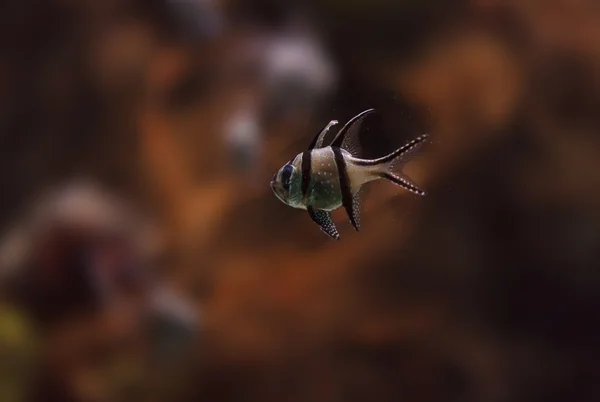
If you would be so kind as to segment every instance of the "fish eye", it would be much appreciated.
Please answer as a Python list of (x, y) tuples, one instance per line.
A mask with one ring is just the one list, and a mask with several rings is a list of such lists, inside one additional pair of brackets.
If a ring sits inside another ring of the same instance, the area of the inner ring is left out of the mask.
[(290, 181), (292, 175), (294, 170), (293, 166), (289, 165), (286, 165), (283, 169), (282, 171), (281, 178), (283, 188), (287, 190), (289, 189)]

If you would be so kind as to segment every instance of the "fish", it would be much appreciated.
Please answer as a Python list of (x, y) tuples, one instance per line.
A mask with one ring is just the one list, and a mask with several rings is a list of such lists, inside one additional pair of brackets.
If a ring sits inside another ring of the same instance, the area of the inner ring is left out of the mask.
[(363, 187), (368, 182), (385, 179), (419, 196), (425, 196), (426, 192), (418, 187), (411, 179), (402, 172), (404, 166), (429, 138), (429, 134), (423, 134), (387, 155), (376, 159), (365, 159), (361, 157), (363, 152), (359, 138), (360, 127), (365, 117), (374, 113), (376, 109), (368, 109), (349, 120), (336, 134), (332, 140), (327, 141), (327, 135), (339, 122), (333, 119), (314, 137), (307, 150), (298, 154), (277, 171), (270, 182), (271, 189), (280, 201), (291, 207), (308, 211), (311, 218), (325, 234), (336, 240), (340, 240), (340, 235), (331, 217), (331, 212), (341, 207), (345, 209), (352, 225), (356, 231), (360, 231)]

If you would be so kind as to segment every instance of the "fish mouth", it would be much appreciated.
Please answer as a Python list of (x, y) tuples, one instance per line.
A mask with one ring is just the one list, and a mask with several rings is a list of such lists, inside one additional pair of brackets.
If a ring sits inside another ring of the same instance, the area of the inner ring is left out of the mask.
[(275, 180), (272, 180), (270, 183), (271, 190), (272, 190), (277, 199), (281, 200), (280, 201), (285, 203), (284, 198), (281, 193), (280, 186), (279, 188)]
[(276, 182), (277, 174), (274, 174), (270, 182), (270, 186), (273, 191), (275, 191), (275, 190), (277, 186), (276, 187)]
[(270, 185), (270, 187), (273, 192), (277, 197), (277, 198), (281, 199), (276, 182), (274, 181), (276, 180), (271, 180)]

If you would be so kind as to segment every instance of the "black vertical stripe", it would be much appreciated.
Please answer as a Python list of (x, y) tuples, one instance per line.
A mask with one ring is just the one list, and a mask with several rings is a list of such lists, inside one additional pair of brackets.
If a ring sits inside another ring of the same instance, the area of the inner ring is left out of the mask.
[(312, 151), (305, 151), (302, 155), (302, 181), (301, 188), (303, 197), (306, 198), (308, 191), (311, 178), (311, 165)]
[(342, 153), (341, 149), (336, 147), (332, 147), (334, 154), (334, 158), (338, 171), (339, 178), (340, 182), (340, 186), (342, 198), (342, 204), (346, 210), (351, 222), (353, 226), (357, 227), (356, 221), (354, 216), (353, 205), (353, 197), (350, 185), (350, 181), (347, 170), (347, 166)]

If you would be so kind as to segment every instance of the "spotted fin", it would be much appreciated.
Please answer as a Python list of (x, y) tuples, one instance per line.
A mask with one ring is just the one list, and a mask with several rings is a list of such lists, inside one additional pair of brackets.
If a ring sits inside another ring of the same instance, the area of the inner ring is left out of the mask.
[[(382, 168), (381, 176), (385, 178), (415, 194), (422, 196), (426, 195), (426, 192), (418, 187), (408, 176), (404, 174), (402, 170), (404, 166), (418, 151), (423, 144), (427, 141), (429, 137), (426, 133), (411, 141), (391, 154), (383, 158), (380, 158), (380, 165)], [(370, 163), (377, 162), (378, 161), (373, 161)]]
[(329, 212), (321, 210), (316, 210), (309, 206), (307, 209), (313, 221), (318, 224), (321, 230), (328, 235), (336, 240), (339, 240), (340, 236), (332, 220)]
[(327, 134), (331, 128), (332, 127), (338, 124), (338, 121), (334, 120), (332, 120), (323, 128), (319, 134), (315, 137), (311, 143), (308, 148), (309, 151), (316, 148), (321, 148), (325, 146), (324, 144), (325, 142), (325, 138)]
[(389, 170), (398, 172), (402, 169), (405, 164), (411, 160), (411, 159), (429, 139), (429, 134), (422, 134), (422, 135), (409, 142), (399, 149), (383, 159), (387, 159), (390, 161), (388, 168)]
[(400, 173), (387, 172), (382, 174), (382, 178), (383, 177), (387, 179), (409, 191), (417, 195), (421, 196), (425, 196), (426, 192), (418, 187), (409, 177), (405, 175)]
[(375, 112), (375, 109), (369, 109), (359, 114), (346, 123), (342, 129), (337, 134), (331, 144), (332, 147), (342, 148), (350, 153), (353, 157), (360, 157), (362, 149), (359, 139), (360, 128), (365, 117)]

